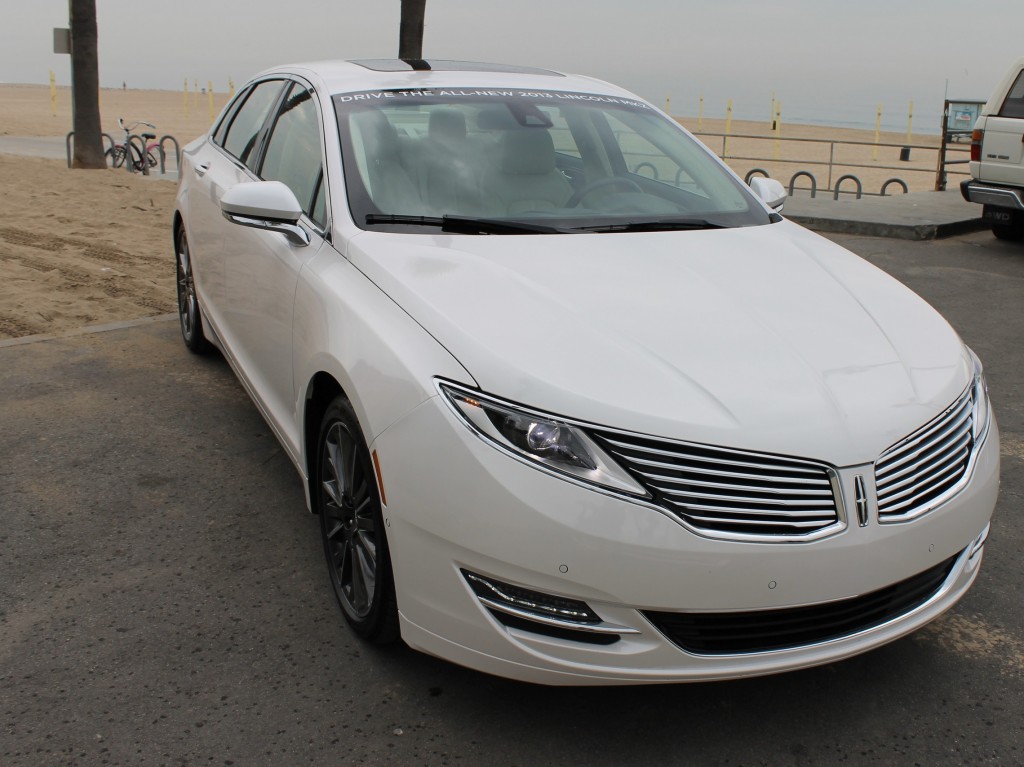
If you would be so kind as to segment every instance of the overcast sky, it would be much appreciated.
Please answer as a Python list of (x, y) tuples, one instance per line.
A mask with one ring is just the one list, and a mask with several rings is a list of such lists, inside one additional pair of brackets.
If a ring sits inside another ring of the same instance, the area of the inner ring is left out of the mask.
[[(673, 114), (696, 115), (701, 94), (706, 116), (724, 116), (726, 99), (734, 99), (735, 117), (768, 118), (773, 90), (782, 102), (783, 118), (873, 124), (876, 105), (882, 102), (886, 123), (905, 123), (908, 101), (915, 101), (915, 130), (939, 115), (948, 82), (949, 97), (986, 99), (1012, 60), (1024, 55), (1024, 0), (428, 0), (424, 57), (521, 63), (597, 76), (627, 87), (662, 107), (670, 95)], [(186, 77), (224, 92), (230, 76), (238, 85), (261, 69), (281, 63), (326, 58), (390, 57), (396, 54), (400, 0), (164, 0), (98, 0), (101, 85), (180, 89)], [(5, 11), (0, 29), (0, 82), (46, 83), (52, 68), (60, 85), (69, 83), (69, 57), (52, 54), (52, 28), (67, 26), (67, 0), (0, 0)]]

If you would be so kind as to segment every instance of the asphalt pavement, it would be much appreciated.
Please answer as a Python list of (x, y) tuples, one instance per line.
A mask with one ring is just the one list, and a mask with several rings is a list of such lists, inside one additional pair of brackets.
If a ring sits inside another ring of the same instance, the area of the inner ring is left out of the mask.
[(381, 651), (362, 644), (345, 627), (329, 588), (315, 519), (305, 511), (300, 479), (222, 358), (189, 355), (170, 318), (0, 345), (0, 764), (10, 767), (49, 765), (679, 765), (706, 767), (837, 765), (1021, 765), (1024, 761), (1024, 634), (1021, 496), (1024, 491), (1024, 318), (1024, 248), (980, 233), (924, 242), (845, 236), (832, 237), (909, 284), (943, 313), (983, 359), (1003, 435), (1003, 490), (975, 588), (951, 613), (911, 637), (848, 661), (795, 673), (726, 683), (620, 688), (542, 688), (485, 676), (400, 647)]

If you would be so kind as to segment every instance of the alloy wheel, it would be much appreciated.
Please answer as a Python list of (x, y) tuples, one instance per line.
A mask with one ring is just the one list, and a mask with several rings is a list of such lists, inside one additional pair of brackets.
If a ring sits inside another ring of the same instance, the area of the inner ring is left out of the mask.
[(320, 484), (321, 500), (321, 524), (331, 578), (343, 608), (350, 617), (358, 621), (367, 618), (373, 608), (378, 577), (377, 514), (376, 501), (367, 467), (360, 453), (357, 440), (344, 422), (334, 422), (328, 431), (322, 447)]

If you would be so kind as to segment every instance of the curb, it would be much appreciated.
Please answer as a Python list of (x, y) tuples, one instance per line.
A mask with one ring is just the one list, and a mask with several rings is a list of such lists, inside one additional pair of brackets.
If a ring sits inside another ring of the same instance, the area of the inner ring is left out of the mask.
[(816, 231), (909, 240), (927, 240), (944, 238), (988, 229), (988, 224), (979, 217), (947, 222), (925, 222), (917, 224), (903, 224), (861, 221), (805, 215), (786, 216), (789, 220)]

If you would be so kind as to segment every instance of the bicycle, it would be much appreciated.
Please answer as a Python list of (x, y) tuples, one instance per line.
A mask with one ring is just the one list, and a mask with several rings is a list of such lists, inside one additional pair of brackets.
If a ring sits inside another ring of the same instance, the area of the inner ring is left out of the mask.
[(142, 133), (140, 137), (145, 144), (145, 161), (143, 161), (142, 153), (138, 145), (130, 139), (133, 132), (141, 125), (155, 130), (156, 126), (144, 121), (137, 121), (129, 126), (125, 126), (122, 118), (118, 117), (118, 124), (125, 134), (124, 143), (116, 144), (105, 152), (109, 166), (119, 169), (125, 162), (127, 146), (131, 156), (131, 171), (140, 172), (148, 168), (153, 168), (158, 164), (159, 146), (155, 141), (156, 135), (152, 133)]

